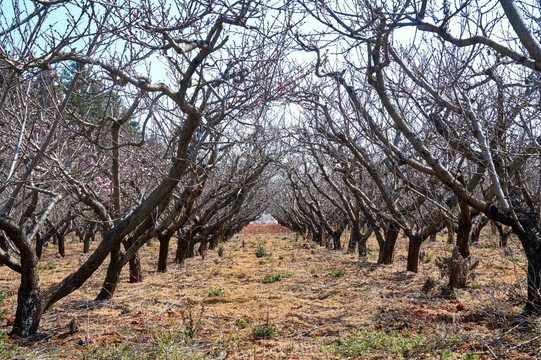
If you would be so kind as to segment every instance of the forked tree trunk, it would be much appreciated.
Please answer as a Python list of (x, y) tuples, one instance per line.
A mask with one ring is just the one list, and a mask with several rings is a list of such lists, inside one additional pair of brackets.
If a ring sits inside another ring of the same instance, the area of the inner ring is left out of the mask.
[(507, 247), (508, 240), (510, 235), (511, 235), (512, 231), (505, 228), (505, 226), (501, 224), (495, 224), (495, 226), (499, 235), (499, 246), (503, 248)]
[(362, 234), (358, 244), (358, 253), (360, 257), (366, 257), (367, 255), (367, 247), (366, 245), (367, 241), (370, 237), (374, 231), (374, 229), (370, 227), (369, 227), (366, 232), (365, 234)]
[(488, 217), (484, 216), (483, 215), (480, 219), (479, 217), (473, 222), (472, 227), (472, 229), (470, 237), (470, 242), (471, 244), (475, 244), (479, 242), (480, 235), (483, 228), (487, 225), (489, 221)]

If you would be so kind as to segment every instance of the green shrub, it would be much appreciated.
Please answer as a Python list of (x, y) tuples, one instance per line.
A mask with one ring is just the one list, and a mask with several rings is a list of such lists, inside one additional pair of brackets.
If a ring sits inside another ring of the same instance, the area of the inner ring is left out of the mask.
[(222, 257), (224, 253), (224, 246), (222, 245), (220, 245), (218, 249), (217, 253), (219, 257)]
[(254, 338), (259, 339), (265, 339), (275, 337), (277, 334), (277, 329), (274, 327), (268, 324), (263, 324), (259, 323), (259, 324), (252, 328), (252, 334)]
[(330, 272), (330, 276), (337, 277), (335, 278), (341, 277), (346, 275), (345, 271), (340, 269), (335, 269)]
[(269, 257), (272, 255), (267, 253), (262, 245), (258, 245), (256, 250), (255, 253), (256, 257), (260, 258), (265, 257)]

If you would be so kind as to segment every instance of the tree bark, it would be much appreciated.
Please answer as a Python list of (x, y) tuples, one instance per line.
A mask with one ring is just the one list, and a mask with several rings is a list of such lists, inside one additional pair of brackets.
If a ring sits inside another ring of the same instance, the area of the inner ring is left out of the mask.
[(367, 241), (375, 230), (371, 227), (368, 227), (368, 228), (365, 234), (362, 234), (358, 244), (358, 252), (360, 257), (366, 257), (367, 255), (367, 247), (366, 245)]
[(102, 288), (96, 299), (98, 301), (111, 299), (113, 296), (117, 286), (122, 268), (120, 264), (121, 256), (120, 246), (120, 242), (114, 245), (115, 246), (111, 252), (110, 257), (110, 261)]
[(463, 200), (459, 200), (460, 210), (457, 232), (456, 241), (457, 247), (458, 245), (460, 255), (465, 259), (470, 256), (469, 239), (472, 226), (471, 218), (471, 214), (469, 205)]
[(526, 303), (525, 310), (526, 313), (541, 314), (541, 227), (538, 214), (534, 212), (519, 210), (515, 209), (515, 212), (524, 232), (516, 226), (512, 227), (521, 242), (528, 260), (528, 271), (527, 275), (528, 291), (528, 302)]
[[(138, 283), (143, 281), (142, 269), (141, 265), (140, 258), (138, 251), (133, 254), (133, 255), (129, 260), (129, 283)], [(126, 251), (132, 244), (135, 240), (132, 236), (127, 241)]]
[(17, 303), (17, 307), (14, 324), (11, 334), (22, 337), (26, 337), (36, 333), (44, 310), (39, 285), (39, 274), (37, 268), (38, 258), (33, 252), (25, 254), (21, 254), (21, 280), (18, 291)]
[(420, 253), (422, 242), (422, 238), (419, 236), (414, 236), (409, 239), (408, 253), (407, 258), (407, 271), (418, 273), (418, 268)]
[(472, 225), (472, 229), (470, 237), (470, 242), (471, 244), (475, 244), (479, 242), (480, 234), (484, 227), (488, 224), (489, 220), (486, 216), (482, 215), (482, 217), (480, 218), (475, 219), (475, 220)]
[(158, 258), (157, 271), (160, 272), (166, 272), (167, 270), (167, 260), (171, 235), (164, 234), (160, 234), (159, 236), (158, 234), (159, 245), (160, 243), (159, 250), (159, 254)]
[(179, 236), (177, 242), (177, 248), (176, 252), (175, 261), (179, 264), (183, 264), (185, 260), (188, 256), (187, 255), (189, 248), (189, 241), (187, 237), (183, 236)]
[(392, 264), (394, 259), (394, 252), (396, 241), (398, 237), (399, 233), (399, 228), (393, 224), (389, 223), (387, 229), (385, 233), (385, 241), (383, 251), (382, 250), (381, 262), (378, 261), (378, 263), (385, 264)]
[(58, 247), (58, 251), (59, 255), (63, 258), (65, 257), (65, 239), (64, 234), (59, 232), (55, 236), (57, 239)]

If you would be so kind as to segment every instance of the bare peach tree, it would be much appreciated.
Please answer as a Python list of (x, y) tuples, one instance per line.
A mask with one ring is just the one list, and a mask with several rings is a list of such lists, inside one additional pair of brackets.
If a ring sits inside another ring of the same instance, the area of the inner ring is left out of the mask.
[[(528, 310), (538, 311), (541, 305), (541, 275), (539, 207), (539, 175), (530, 169), (539, 168), (538, 142), (539, 70), (541, 46), (533, 34), (539, 26), (532, 6), (511, 0), (503, 0), (488, 6), (467, 2), (455, 6), (447, 3), (443, 7), (427, 1), (419, 1), (402, 4), (398, 2), (367, 2), (359, 7), (346, 2), (332, 6), (316, 2), (299, 1), (297, 5), (327, 27), (329, 53), (325, 54), (325, 41), (315, 43), (313, 34), (298, 37), (303, 46), (314, 54), (317, 75), (333, 80), (343, 90), (345, 101), (355, 108), (356, 116), (363, 122), (375, 141), (390, 154), (402, 168), (408, 168), (443, 185), (453, 195), (438, 204), (449, 213), (453, 213), (459, 228), (459, 241), (464, 242), (471, 230), (471, 218), (483, 212), (488, 218), (511, 227), (521, 242), (528, 259)], [(393, 143), (393, 133), (401, 132), (401, 142)], [(503, 30), (508, 24), (515, 33)], [(327, 54), (334, 58), (326, 62)]]
[[(13, 334), (26, 337), (36, 333), (43, 313), (52, 305), (81, 286), (110, 255), (110, 262), (104, 284), (98, 298), (111, 297), (116, 286), (115, 279), (125, 259), (131, 258), (144, 238), (166, 229), (185, 205), (174, 193), (218, 125), (225, 125), (264, 114), (277, 86), (271, 79), (279, 80), (281, 58), (285, 54), (287, 41), (281, 34), (281, 20), (267, 21), (263, 4), (242, 1), (232, 4), (213, 1), (176, 3), (143, 1), (135, 4), (128, 1), (115, 4), (55, 1), (34, 3), (28, 7), (14, 2), (14, 22), (3, 22), (0, 61), (2, 80), (0, 96), (2, 116), (12, 136), (2, 146), (2, 183), (0, 189), (0, 227), (2, 238), (12, 249), (0, 251), (0, 261), (21, 275)], [(74, 201), (85, 211), (93, 211), (101, 226), (101, 241), (83, 264), (60, 282), (45, 289), (41, 287), (37, 270), (38, 258), (34, 244), (36, 234), (63, 199)], [(101, 102), (101, 111), (90, 118), (85, 110), (93, 100)], [(66, 19), (61, 28), (49, 26), (49, 22), (58, 18)], [(92, 85), (95, 79), (102, 85), (98, 88)], [(126, 244), (124, 253), (121, 248), (122, 241)], [(138, 174), (131, 180), (130, 173)]]

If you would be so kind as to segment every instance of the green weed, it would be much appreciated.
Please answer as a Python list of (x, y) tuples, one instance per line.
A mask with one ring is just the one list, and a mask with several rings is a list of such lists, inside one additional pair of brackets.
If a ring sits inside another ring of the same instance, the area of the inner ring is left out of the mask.
[(56, 269), (56, 266), (52, 264), (38, 264), (37, 268), (39, 269), (37, 270), (52, 270)]
[(336, 270), (332, 270), (329, 274), (330, 276), (338, 278), (346, 275), (346, 272), (344, 270), (338, 269), (334, 269)]
[(256, 250), (255, 253), (256, 257), (260, 258), (265, 257), (269, 257), (272, 255), (268, 253), (267, 253), (262, 245), (258, 245)]
[(259, 324), (253, 327), (252, 330), (252, 336), (257, 339), (266, 339), (274, 337), (277, 335), (277, 328), (268, 324), (263, 324), (259, 323)]
[(219, 297), (223, 295), (224, 294), (224, 290), (220, 287), (211, 287), (207, 293), (207, 297)]

